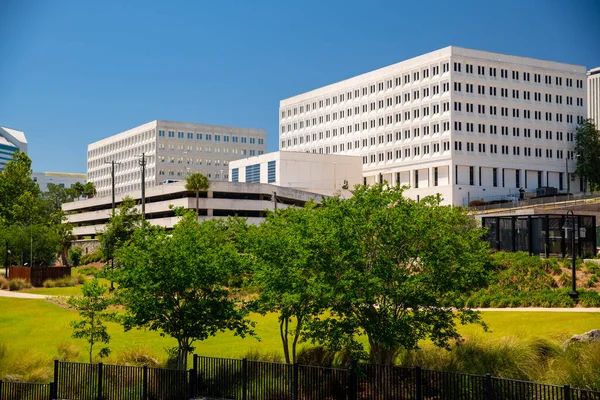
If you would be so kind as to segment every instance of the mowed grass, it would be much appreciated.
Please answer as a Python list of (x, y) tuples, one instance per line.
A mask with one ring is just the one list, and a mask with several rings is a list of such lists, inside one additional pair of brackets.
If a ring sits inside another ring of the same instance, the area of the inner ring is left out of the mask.
[[(72, 339), (70, 322), (79, 318), (77, 312), (63, 308), (55, 304), (42, 300), (0, 298), (0, 343), (4, 343), (12, 354), (29, 354), (33, 352), (36, 356), (51, 359), (57, 357), (59, 344), (72, 344), (81, 349), (80, 360), (86, 361), (86, 341)], [(472, 325), (460, 327), (461, 333), (468, 337), (475, 337), (487, 341), (499, 341), (506, 337), (512, 337), (522, 340), (537, 338), (544, 338), (554, 341), (563, 340), (577, 333), (581, 333), (600, 327), (600, 313), (548, 312), (494, 312), (482, 312), (483, 318), (489, 327), (489, 332), (484, 333), (480, 326)], [(233, 336), (230, 332), (220, 333), (204, 342), (196, 342), (196, 353), (201, 355), (231, 358), (241, 357), (251, 350), (258, 350), (262, 353), (282, 352), (281, 348), (277, 318), (275, 314), (262, 315), (252, 314), (251, 319), (256, 322), (256, 332), (259, 339), (251, 337), (242, 338)], [(107, 323), (111, 341), (109, 346), (113, 353), (107, 361), (116, 361), (120, 353), (126, 350), (141, 349), (163, 362), (167, 359), (165, 349), (176, 346), (176, 340), (163, 336), (156, 332), (135, 329), (126, 333), (118, 323)], [(422, 343), (426, 347), (430, 344)]]

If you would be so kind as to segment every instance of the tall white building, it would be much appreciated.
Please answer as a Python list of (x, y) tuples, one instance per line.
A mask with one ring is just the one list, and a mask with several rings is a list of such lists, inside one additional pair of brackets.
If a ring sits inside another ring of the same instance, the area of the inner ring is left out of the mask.
[(587, 79), (588, 91), (588, 118), (592, 119), (595, 123), (597, 128), (600, 127), (600, 66), (591, 70), (587, 73), (588, 77)]
[(6, 163), (12, 159), (12, 156), (15, 151), (21, 151), (27, 154), (27, 141), (24, 132), (9, 128), (0, 126), (0, 172), (4, 169)]
[(204, 173), (211, 181), (228, 179), (228, 161), (261, 154), (266, 150), (266, 131), (261, 129), (241, 128), (156, 120), (88, 145), (87, 178), (95, 184), (98, 197), (111, 195), (111, 162), (115, 160), (115, 194), (141, 189), (141, 171), (140, 162), (142, 153), (145, 153), (146, 170), (145, 177), (146, 187), (156, 186), (162, 182), (184, 180), (187, 175), (196, 172)]
[[(357, 155), (362, 156), (364, 177), (367, 184), (383, 181), (411, 186), (406, 194), (414, 199), (440, 192), (446, 204), (464, 205), (471, 199), (498, 199), (523, 189), (528, 192), (540, 187), (552, 186), (565, 192), (567, 184), (566, 162), (570, 173), (575, 169), (573, 133), (578, 122), (586, 116), (586, 67), (468, 49), (451, 46), (280, 101), (280, 150)], [(579, 191), (580, 184), (571, 184), (571, 192)]]

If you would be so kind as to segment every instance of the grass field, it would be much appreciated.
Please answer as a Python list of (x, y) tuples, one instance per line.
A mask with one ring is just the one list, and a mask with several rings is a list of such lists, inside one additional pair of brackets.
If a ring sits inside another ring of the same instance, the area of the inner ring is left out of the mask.
[[(0, 298), (0, 343), (7, 345), (10, 352), (23, 354), (33, 351), (38, 357), (49, 358), (56, 358), (58, 345), (69, 343), (81, 348), (81, 360), (85, 360), (85, 341), (71, 338), (70, 321), (77, 319), (79, 315), (74, 311), (65, 309), (44, 300), (28, 300), (5, 298)], [(555, 341), (564, 339), (576, 333), (582, 333), (600, 326), (600, 314), (588, 313), (518, 312), (484, 312), (483, 317), (491, 330), (485, 334), (479, 326), (465, 326), (460, 329), (464, 336), (475, 337), (489, 341), (498, 341), (507, 336), (525, 340), (538, 337)], [(256, 332), (261, 341), (251, 337), (243, 338), (234, 337), (231, 333), (222, 333), (203, 342), (196, 342), (196, 353), (209, 356), (226, 357), (242, 357), (247, 351), (258, 349), (262, 352), (281, 352), (277, 320), (274, 314), (263, 316), (255, 314), (250, 317), (256, 322)], [(158, 333), (142, 330), (124, 332), (122, 327), (115, 323), (108, 323), (109, 332), (112, 337), (110, 345), (113, 360), (126, 349), (141, 348), (163, 361), (166, 357), (165, 348), (173, 347), (177, 344), (172, 338), (162, 337)], [(52, 288), (57, 291), (71, 288)]]

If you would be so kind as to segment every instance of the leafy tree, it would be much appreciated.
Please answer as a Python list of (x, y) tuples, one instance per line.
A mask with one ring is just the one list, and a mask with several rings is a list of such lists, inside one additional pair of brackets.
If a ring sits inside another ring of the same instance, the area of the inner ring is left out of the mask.
[(186, 184), (185, 186), (187, 190), (194, 191), (196, 195), (196, 216), (199, 212), (199, 191), (206, 191), (210, 187), (210, 183), (208, 179), (203, 174), (198, 172), (199, 173), (194, 173), (190, 175), (186, 178)]
[[(110, 320), (114, 317), (113, 313), (107, 312), (108, 307), (112, 304), (112, 300), (104, 296), (106, 292), (106, 287), (102, 286), (96, 278), (85, 283), (82, 287), (82, 297), (69, 297), (68, 304), (72, 307), (78, 310), (82, 319), (70, 322), (73, 329), (72, 336), (77, 339), (85, 339), (89, 345), (89, 362), (93, 363), (93, 351), (94, 345), (101, 343), (108, 344), (111, 340), (103, 321)], [(98, 354), (99, 358), (107, 357), (110, 353), (109, 347), (103, 347)]]
[(232, 291), (225, 286), (229, 277), (236, 272), (243, 261), (228, 231), (228, 221), (209, 220), (198, 223), (194, 213), (186, 211), (170, 233), (163, 228), (146, 224), (139, 230), (135, 232), (131, 241), (119, 251), (118, 258), (123, 266), (116, 272), (115, 280), (118, 284), (117, 295), (126, 312), (122, 322), (126, 330), (136, 327), (144, 327), (177, 339), (177, 361), (179, 369), (186, 369), (188, 353), (194, 349), (193, 343), (197, 340), (204, 340), (220, 331), (230, 330), (241, 337), (252, 333), (252, 323), (245, 319), (247, 311), (232, 298)]
[(118, 207), (107, 223), (104, 230), (99, 237), (99, 241), (103, 246), (105, 253), (105, 257), (107, 260), (111, 258), (112, 254), (133, 236), (134, 232), (140, 228), (142, 221), (141, 215), (137, 208), (134, 200), (126, 196)]
[(50, 183), (47, 191), (42, 193), (42, 197), (45, 201), (47, 210), (46, 213), (48, 215), (55, 215), (58, 213), (62, 213), (62, 204), (73, 201), (76, 197), (75, 192), (72, 188), (64, 188), (59, 185)]
[(61, 222), (55, 225), (55, 231), (57, 235), (60, 249), (61, 259), (63, 266), (69, 266), (71, 258), (69, 251), (72, 241), (76, 239), (72, 232), (73, 232), (73, 226), (71, 223), (67, 222), (63, 212), (61, 210), (58, 214), (57, 218), (59, 218)]
[(80, 266), (80, 262), (83, 254), (83, 248), (80, 246), (74, 246), (69, 249), (69, 260), (74, 267)]
[(583, 178), (590, 186), (593, 189), (600, 187), (600, 133), (594, 123), (590, 118), (580, 123), (577, 128), (575, 134), (575, 138), (576, 142), (575, 151), (577, 155), (577, 167), (575, 171), (576, 175)]
[(336, 349), (346, 346), (354, 352), (363, 349), (356, 337), (365, 334), (368, 339), (371, 362), (391, 365), (401, 349), (416, 349), (420, 340), (429, 339), (437, 346), (447, 347), (450, 340), (460, 338), (456, 323), (483, 323), (478, 313), (463, 307), (460, 296), (481, 284), (485, 277), (484, 264), (488, 257), (487, 244), (481, 240), (483, 231), (463, 209), (439, 205), (440, 197), (428, 197), (418, 202), (403, 197), (401, 187), (389, 188), (383, 184), (370, 187), (356, 187), (351, 199), (332, 198), (324, 200), (317, 214), (323, 220), (315, 225), (322, 230), (320, 244), (315, 250), (327, 253), (323, 286), (331, 288), (323, 293), (330, 305), (330, 313), (314, 319), (308, 325), (311, 337)]
[(83, 194), (88, 198), (92, 198), (96, 196), (97, 192), (96, 188), (93, 182), (92, 181), (88, 181), (83, 187)]
[(280, 209), (273, 213), (268, 213), (266, 219), (257, 229), (253, 230), (248, 241), (250, 250), (255, 255), (254, 274), (254, 282), (260, 289), (259, 298), (253, 303), (256, 310), (264, 314), (268, 312), (278, 313), (280, 333), (286, 363), (296, 363), (296, 350), (305, 324), (323, 311), (325, 305), (321, 296), (323, 290), (321, 273), (322, 253), (317, 250), (320, 245), (320, 239), (314, 226), (315, 220), (315, 204), (311, 202), (304, 208), (294, 208)]
[(85, 190), (85, 189), (84, 185), (80, 182), (77, 182), (71, 186), (75, 194), (76, 199), (80, 199), (83, 194), (84, 194)]
[(0, 220), (4, 220), (6, 224), (21, 223), (24, 221), (30, 221), (39, 214), (30, 215), (34, 211), (30, 209), (19, 215), (15, 215), (15, 212), (22, 211), (25, 206), (30, 206), (34, 203), (32, 199), (38, 199), (40, 193), (39, 188), (35, 182), (31, 179), (31, 161), (25, 153), (18, 151), (13, 154), (12, 158), (6, 165), (4, 170), (0, 172)]

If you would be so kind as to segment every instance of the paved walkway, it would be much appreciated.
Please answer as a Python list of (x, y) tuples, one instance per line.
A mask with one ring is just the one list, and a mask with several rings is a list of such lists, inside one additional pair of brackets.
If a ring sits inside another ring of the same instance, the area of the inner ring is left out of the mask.
[(491, 312), (495, 311), (510, 312), (571, 312), (594, 313), (600, 313), (600, 308), (587, 308), (583, 307), (569, 308), (552, 308), (530, 307), (525, 307), (521, 308), (486, 308), (474, 309), (480, 311)]
[(0, 290), (0, 297), (20, 298), (21, 299), (44, 299), (50, 296), (27, 293), (23, 293), (15, 291)]

